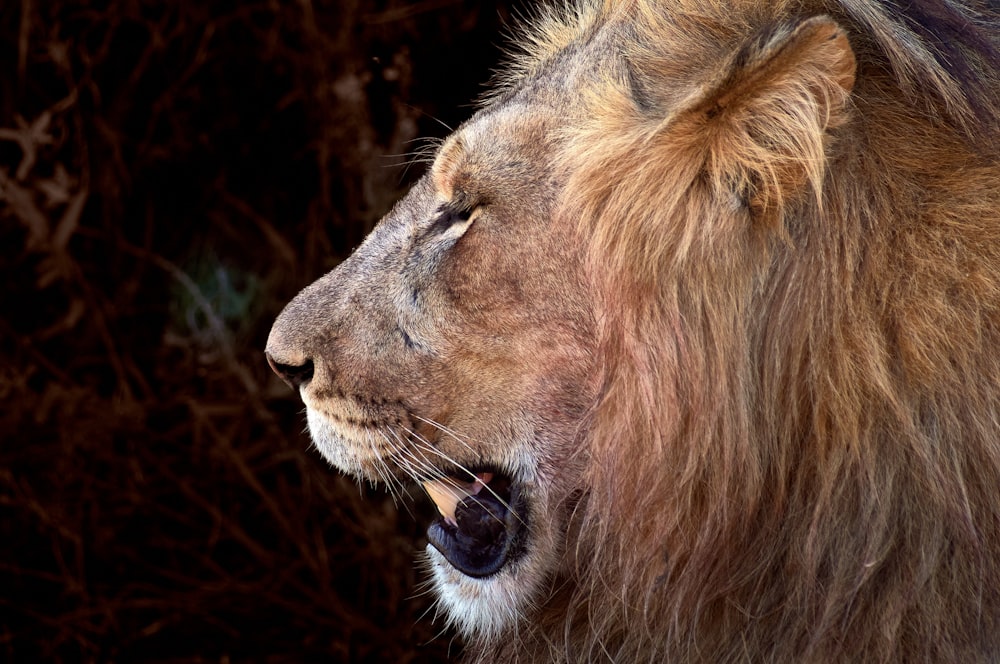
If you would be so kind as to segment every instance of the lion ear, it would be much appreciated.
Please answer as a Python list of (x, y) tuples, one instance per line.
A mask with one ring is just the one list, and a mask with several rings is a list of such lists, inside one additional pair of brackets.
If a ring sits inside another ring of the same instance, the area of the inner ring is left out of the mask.
[(720, 79), (676, 120), (695, 125), (684, 128), (703, 142), (701, 153), (707, 158), (706, 169), (715, 190), (735, 193), (746, 203), (755, 218), (777, 222), (787, 201), (796, 198), (810, 185), (819, 202), (825, 169), (828, 130), (844, 122), (855, 75), (855, 57), (844, 31), (831, 18), (819, 15), (794, 26), (774, 29), (751, 41), (732, 56)]

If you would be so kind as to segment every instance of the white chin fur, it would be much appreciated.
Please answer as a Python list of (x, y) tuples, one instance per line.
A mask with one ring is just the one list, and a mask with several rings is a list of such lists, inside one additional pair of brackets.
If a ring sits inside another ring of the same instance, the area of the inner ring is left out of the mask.
[[(467, 636), (479, 639), (494, 640), (510, 631), (519, 622), (524, 611), (530, 604), (531, 592), (524, 587), (523, 579), (517, 578), (524, 561), (515, 562), (494, 575), (484, 579), (472, 578), (456, 570), (435, 548), (428, 544), (426, 551), (428, 568), (432, 576), (434, 589), (449, 624)], [(359, 449), (365, 449), (369, 445), (348, 438), (319, 411), (307, 405), (307, 421), (313, 443), (325, 459), (340, 471), (355, 477), (367, 476), (359, 459)]]
[(320, 412), (308, 406), (307, 411), (307, 419), (310, 435), (314, 444), (323, 457), (337, 469), (352, 476), (358, 476), (363, 474), (356, 452), (352, 452), (351, 447), (346, 441)]
[(436, 549), (428, 544), (427, 551), (429, 568), (433, 578), (435, 591), (449, 623), (464, 635), (484, 639), (493, 639), (506, 632), (519, 621), (522, 602), (526, 601), (521, 593), (509, 591), (517, 586), (514, 570), (507, 568), (488, 578), (478, 579), (467, 576), (456, 570)]

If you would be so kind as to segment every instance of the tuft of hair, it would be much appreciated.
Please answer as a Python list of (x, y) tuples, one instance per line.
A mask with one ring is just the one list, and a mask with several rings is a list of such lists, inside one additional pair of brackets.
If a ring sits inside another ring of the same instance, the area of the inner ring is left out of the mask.
[(597, 24), (600, 17), (602, 5), (599, 0), (582, 0), (578, 2), (571, 0), (562, 0), (557, 3), (540, 2), (526, 6), (519, 22), (511, 26), (501, 67), (495, 73), (488, 90), (481, 96), (480, 105), (485, 106), (496, 102), (511, 92), (521, 83), (537, 76), (542, 66), (573, 42), (579, 39), (588, 28)]
[(518, 643), (540, 661), (984, 661), (1000, 657), (1000, 205), (998, 18), (978, 3), (837, 1), (612, 0), (544, 11), (523, 37), (505, 88), (528, 81), (556, 58), (572, 58), (599, 36), (621, 55), (601, 73), (583, 78), (558, 161), (569, 178), (560, 215), (578, 224), (588, 245), (599, 303), (605, 387), (587, 434), (590, 463), (586, 495), (575, 512), (567, 555), (572, 570), (533, 627), (522, 627)]

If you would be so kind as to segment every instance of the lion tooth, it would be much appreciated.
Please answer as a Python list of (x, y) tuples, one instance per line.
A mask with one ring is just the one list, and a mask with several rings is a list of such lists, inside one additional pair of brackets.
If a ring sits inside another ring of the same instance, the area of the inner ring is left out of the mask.
[(428, 481), (423, 483), (423, 487), (445, 520), (455, 525), (455, 511), (458, 503), (470, 494), (451, 480), (443, 479), (444, 480)]
[(492, 477), (491, 473), (481, 473), (476, 476), (476, 481), (469, 483), (465, 483), (449, 478), (425, 481), (422, 486), (436, 506), (439, 512), (446, 521), (453, 525), (457, 525), (455, 514), (458, 503), (470, 496), (475, 496)]

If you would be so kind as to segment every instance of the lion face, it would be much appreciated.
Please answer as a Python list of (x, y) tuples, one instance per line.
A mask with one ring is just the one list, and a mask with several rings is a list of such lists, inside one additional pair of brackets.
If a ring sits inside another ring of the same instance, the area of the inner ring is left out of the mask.
[[(608, 474), (608, 446), (615, 447), (615, 433), (603, 437), (600, 461), (592, 459), (590, 417), (599, 403), (616, 408), (608, 398), (607, 329), (619, 283), (631, 299), (643, 299), (632, 277), (661, 247), (640, 249), (621, 259), (620, 241), (679, 247), (686, 241), (645, 237), (646, 229), (629, 218), (629, 229), (605, 241), (589, 237), (577, 199), (565, 190), (584, 173), (577, 153), (595, 151), (585, 160), (620, 159), (587, 134), (602, 113), (624, 123), (648, 101), (621, 56), (622, 26), (615, 25), (570, 45), (504, 91), (443, 143), (429, 172), (385, 218), (349, 259), (298, 295), (276, 320), (266, 347), (271, 366), (302, 395), (314, 444), (335, 467), (356, 477), (393, 486), (410, 480), (422, 484), (441, 514), (429, 528), (427, 553), (436, 589), (453, 622), (467, 634), (491, 640), (511, 629), (579, 569), (574, 533), (582, 527), (580, 504), (594, 492), (594, 478)], [(654, 196), (698, 187), (675, 184), (673, 174), (656, 183), (616, 181), (615, 163), (590, 176), (618, 188), (645, 187)], [(665, 94), (661, 113), (667, 116), (704, 85), (680, 77)], [(615, 97), (597, 98), (608, 79), (616, 80), (627, 109), (615, 111)], [(622, 445), (610, 454), (640, 463), (643, 455)], [(607, 475), (599, 493), (613, 495), (620, 480)], [(726, 192), (724, 209), (738, 209), (736, 192)], [(669, 376), (668, 363), (648, 376)], [(623, 140), (615, 149), (636, 152)], [(665, 163), (686, 163), (671, 156)]]
[[(782, 2), (583, 2), (539, 19), (501, 92), (442, 145), (429, 172), (348, 260), (294, 298), (275, 323), (266, 349), (271, 366), (302, 394), (316, 447), (344, 473), (394, 486), (410, 480), (422, 484), (442, 514), (428, 530), (428, 558), (438, 595), (481, 661), (993, 661), (1000, 650), (1000, 548), (1000, 419), (1000, 252), (1000, 174), (993, 136), (1000, 61), (983, 18), (981, 35), (963, 12), (916, 3), (906, 8), (865, 0)], [(970, 43), (938, 51), (951, 34)]]
[(546, 149), (556, 117), (533, 108), (530, 121), (525, 120), (522, 97), (480, 113), (445, 142), (431, 170), (387, 216), (349, 259), (298, 295), (275, 322), (266, 350), (275, 369), (298, 389), (307, 407), (309, 429), (318, 449), (334, 466), (351, 475), (392, 486), (408, 480), (423, 483), (442, 513), (428, 531), (430, 564), (442, 600), (466, 629), (489, 633), (507, 625), (530, 599), (559, 556), (560, 531), (586, 455), (577, 452), (579, 423), (594, 399), (593, 320), (581, 257), (571, 229), (553, 222), (554, 174), (534, 155)]

